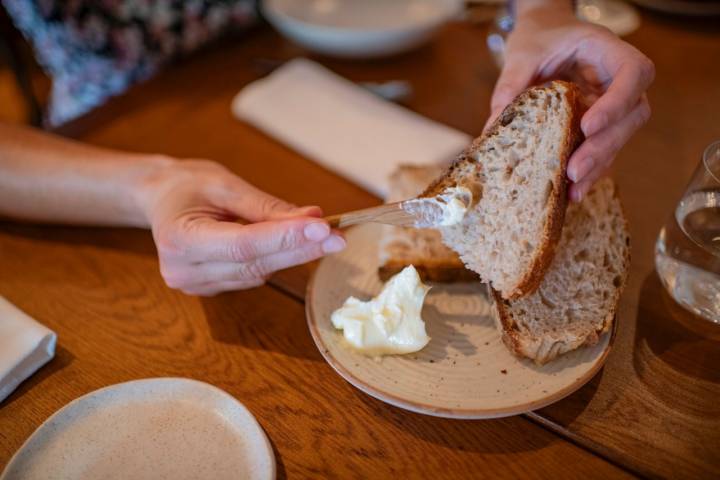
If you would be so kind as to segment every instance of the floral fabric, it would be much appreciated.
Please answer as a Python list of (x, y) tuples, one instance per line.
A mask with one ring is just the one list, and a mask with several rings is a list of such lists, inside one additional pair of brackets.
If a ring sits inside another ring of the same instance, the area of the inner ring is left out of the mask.
[(11, 19), (32, 45), (38, 62), (53, 79), (46, 119), (49, 126), (56, 126), (83, 114), (113, 96), (124, 92), (131, 84), (149, 77), (168, 59), (196, 49), (229, 28), (245, 26), (255, 20), (254, 0), (1, 0)]

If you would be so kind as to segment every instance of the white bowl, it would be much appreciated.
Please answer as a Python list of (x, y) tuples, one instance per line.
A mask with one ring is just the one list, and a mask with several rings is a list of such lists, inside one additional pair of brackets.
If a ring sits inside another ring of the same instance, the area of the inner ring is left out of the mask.
[(424, 43), (445, 23), (460, 13), (463, 6), (462, 0), (265, 0), (263, 10), (266, 18), (285, 37), (311, 51), (331, 56), (346, 58), (372, 58), (388, 56), (412, 49)]

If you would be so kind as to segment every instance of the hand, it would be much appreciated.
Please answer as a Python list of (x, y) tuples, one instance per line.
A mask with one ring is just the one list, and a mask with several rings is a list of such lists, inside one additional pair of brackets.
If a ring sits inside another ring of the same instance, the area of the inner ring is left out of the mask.
[[(326, 222), (321, 219), (322, 213), (318, 207), (297, 207), (264, 193), (233, 174), (221, 165), (207, 161), (188, 160), (184, 161), (169, 161), (142, 182), (138, 200), (151, 226), (159, 257), (161, 274), (168, 285), (189, 294), (207, 296), (230, 290), (245, 289), (261, 285), (275, 271), (307, 262), (344, 248), (345, 242), (338, 232), (332, 232)], [(236, 223), (238, 219), (247, 220), (249, 224)]]
[(519, 10), (516, 28), (510, 35), (506, 46), (505, 63), (491, 99), (491, 123), (514, 97), (530, 85), (554, 79), (565, 79), (577, 83), (589, 108), (582, 117), (581, 128), (586, 138), (569, 160), (567, 174), (572, 183), (568, 192), (572, 200), (579, 201), (587, 192), (595, 181), (603, 175), (620, 149), (649, 118), (650, 109), (645, 92), (653, 80), (655, 72), (653, 63), (637, 49), (621, 40), (607, 29), (577, 20), (570, 9), (536, 7), (525, 11)]

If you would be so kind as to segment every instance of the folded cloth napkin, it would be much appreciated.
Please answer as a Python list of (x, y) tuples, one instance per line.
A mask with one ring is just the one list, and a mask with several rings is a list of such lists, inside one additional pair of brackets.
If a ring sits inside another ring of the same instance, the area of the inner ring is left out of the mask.
[(0, 403), (4, 400), (19, 384), (30, 376), (54, 356), (56, 341), (56, 334), (30, 317), (0, 296)]
[(297, 151), (381, 197), (387, 196), (387, 176), (400, 164), (429, 164), (449, 161), (470, 143), (471, 139), (468, 135), (428, 119), (407, 109), (388, 102), (328, 70), (315, 62), (300, 58), (286, 63), (267, 77), (249, 84), (233, 100), (232, 109), (235, 116), (254, 125)]

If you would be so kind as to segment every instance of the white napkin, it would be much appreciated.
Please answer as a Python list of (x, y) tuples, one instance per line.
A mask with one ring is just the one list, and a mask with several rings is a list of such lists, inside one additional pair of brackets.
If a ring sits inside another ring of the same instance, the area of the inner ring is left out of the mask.
[(449, 161), (469, 144), (471, 137), (463, 133), (428, 119), (407, 109), (388, 102), (311, 61), (300, 58), (286, 63), (267, 77), (249, 84), (233, 100), (232, 109), (235, 116), (252, 124), (313, 160), (382, 197), (386, 196), (388, 175), (400, 164), (429, 164)]
[(19, 384), (30, 376), (54, 356), (56, 341), (56, 334), (30, 317), (0, 296), (0, 403), (10, 394)]

